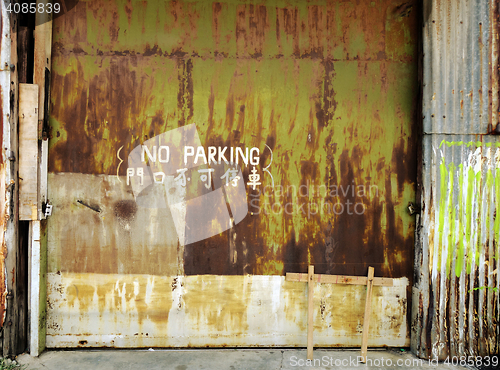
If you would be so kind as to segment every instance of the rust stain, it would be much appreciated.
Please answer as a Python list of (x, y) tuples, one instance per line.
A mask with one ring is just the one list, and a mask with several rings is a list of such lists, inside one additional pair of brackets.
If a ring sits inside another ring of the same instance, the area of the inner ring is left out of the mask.
[(284, 47), (291, 42), (292, 44), (292, 53), (295, 57), (300, 56), (299, 41), (300, 43), (299, 30), (298, 26), (299, 22), (298, 17), (299, 13), (297, 7), (277, 8), (276, 25), (276, 36), (278, 47), (278, 57), (283, 57), (284, 51)]
[[(171, 279), (143, 275), (133, 276), (102, 275), (98, 277), (94, 275), (81, 275), (75, 274), (66, 284), (54, 287), (54, 291), (60, 291), (60, 297), (64, 297), (64, 304), (73, 308), (78, 307), (78, 313), (82, 318), (98, 307), (98, 314), (104, 316), (113, 311), (119, 312), (132, 311), (136, 313), (141, 336), (147, 334), (142, 328), (148, 321), (160, 326), (166, 325), (172, 303), (171, 297), (165, 294), (165, 289), (169, 286)], [(56, 297), (49, 298), (51, 310), (56, 310)], [(56, 331), (61, 330), (60, 326), (56, 325), (51, 328)], [(62, 274), (59, 279), (66, 280), (66, 274)]]
[(132, 221), (134, 218), (137, 211), (137, 205), (135, 201), (131, 200), (122, 200), (117, 202), (114, 206), (114, 210), (115, 216), (122, 220), (128, 221)]
[(86, 312), (90, 303), (93, 299), (95, 291), (94, 287), (90, 285), (86, 284), (80, 284), (76, 285), (74, 284), (66, 289), (66, 295), (68, 298), (68, 303), (72, 308), (78, 303), (80, 312)]
[(183, 112), (178, 122), (179, 126), (184, 126), (193, 116), (193, 85), (192, 74), (193, 64), (190, 59), (186, 61), (182, 60), (178, 61), (179, 80), (178, 105), (179, 112)]
[(199, 285), (201, 289), (190, 290), (189, 288), (183, 296), (183, 300), (193, 321), (193, 327), (206, 326), (212, 327), (218, 332), (228, 332), (234, 335), (243, 334), (248, 330), (247, 315), (248, 303), (249, 297), (242, 296), (241, 286), (238, 277), (229, 277), (225, 280), (223, 289), (218, 289), (218, 293), (214, 295), (213, 288), (210, 284), (202, 284), (203, 276), (198, 276), (194, 284)]

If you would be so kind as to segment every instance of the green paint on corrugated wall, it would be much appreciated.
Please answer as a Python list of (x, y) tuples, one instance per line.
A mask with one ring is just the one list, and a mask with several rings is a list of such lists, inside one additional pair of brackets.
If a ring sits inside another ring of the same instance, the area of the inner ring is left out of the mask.
[[(500, 168), (496, 168), (495, 185), (495, 211), (500, 211)], [(500, 239), (500, 217), (497, 212), (494, 223), (494, 238), (499, 238)], [(498, 259), (499, 248), (498, 244), (500, 240), (499, 240), (497, 239), (497, 247), (495, 251), (495, 258)]]
[(498, 143), (492, 143), (490, 142), (486, 143), (478, 141), (474, 142), (474, 141), (469, 142), (459, 141), (447, 141), (443, 140), (440, 144), (439, 148), (441, 148), (444, 144), (448, 147), (455, 146), (461, 146), (465, 145), (467, 147), (475, 146), (478, 147), (500, 147), (500, 142)]
[(494, 194), (493, 190), (494, 188), (494, 177), (492, 172), (489, 168), (486, 174), (486, 186), (485, 190), (487, 193), (486, 197), (487, 203), (487, 205), (485, 215), (486, 218), (485, 223), (485, 231), (486, 229), (489, 233), (489, 230), (491, 230), (491, 226), (490, 211), (491, 207), (494, 207), (494, 202), (493, 198)]
[(482, 188), (482, 175), (481, 170), (475, 174), (476, 190), (475, 194), (477, 195), (474, 202), (476, 210), (473, 211), (476, 217), (475, 222), (477, 229), (477, 240), (475, 252), (474, 254), (475, 258), (475, 264), (478, 265), (479, 261), (480, 253), (482, 252), (481, 241), (481, 226), (482, 204), (481, 199), (484, 195), (481, 190)]
[(441, 177), (440, 192), (441, 192), (439, 208), (439, 229), (438, 227), (439, 242), (437, 250), (438, 250), (438, 272), (440, 269), (442, 260), (443, 234), (445, 222), (445, 212), (446, 196), (448, 193), (447, 178), (448, 180), (448, 172), (446, 166), (445, 160), (443, 157), (440, 166), (440, 173)]
[[(440, 180), (439, 185), (440, 195), (436, 213), (437, 244), (435, 250), (438, 272), (445, 263), (447, 275), (451, 273), (453, 260), (455, 260), (454, 273), (458, 278), (463, 271), (465, 261), (466, 273), (470, 274), (474, 266), (479, 266), (480, 258), (488, 248), (490, 237), (483, 238), (482, 235), (489, 235), (493, 231), (493, 245), (498, 245), (500, 233), (500, 217), (495, 216), (500, 208), (500, 168), (488, 168), (485, 172), (480, 168), (476, 169), (472, 163), (462, 163), (457, 166), (453, 163), (447, 165), (444, 157), (440, 164)], [(498, 258), (498, 248), (495, 249), (494, 259)], [(443, 253), (446, 243), (448, 247), (445, 257)], [(478, 160), (484, 160), (482, 153)], [(442, 144), (449, 144), (443, 140)], [(467, 145), (463, 141), (461, 145)], [(491, 220), (491, 214), (495, 215)]]
[(456, 244), (455, 241), (455, 221), (456, 223), (455, 214), (455, 209), (453, 201), (454, 185), (454, 179), (456, 167), (452, 162), (449, 167), (449, 183), (448, 190), (449, 188), (448, 197), (448, 205), (447, 209), (448, 213), (448, 217), (450, 224), (450, 230), (448, 236), (448, 252), (446, 264), (446, 270), (448, 276), (451, 270), (451, 262), (453, 257)]
[[(471, 241), (472, 206), (473, 204), (472, 200), (472, 196), (474, 188), (474, 172), (473, 168), (469, 166), (467, 176), (467, 195), (466, 200), (465, 211), (466, 215), (465, 216), (466, 220), (465, 231), (465, 239), (468, 245), (470, 245)], [(467, 252), (467, 261), (466, 270), (469, 275), (471, 271), (471, 254)]]
[(456, 268), (455, 272), (457, 277), (459, 277), (462, 271), (465, 253), (464, 243), (464, 239), (463, 224), (462, 225), (463, 217), (463, 207), (464, 203), (463, 194), (464, 185), (463, 164), (459, 164), (459, 172), (458, 170), (459, 178), (458, 182), (459, 186), (459, 198), (458, 202), (459, 210), (458, 226), (459, 230), (459, 246), (456, 264)]

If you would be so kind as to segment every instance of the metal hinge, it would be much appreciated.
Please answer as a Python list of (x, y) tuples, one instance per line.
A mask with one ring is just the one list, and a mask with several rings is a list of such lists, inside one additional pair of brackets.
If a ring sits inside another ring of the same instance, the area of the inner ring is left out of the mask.
[(53, 206), (51, 205), (47, 202), (48, 203), (42, 203), (42, 212), (45, 216), (46, 217), (51, 216), (52, 212)]

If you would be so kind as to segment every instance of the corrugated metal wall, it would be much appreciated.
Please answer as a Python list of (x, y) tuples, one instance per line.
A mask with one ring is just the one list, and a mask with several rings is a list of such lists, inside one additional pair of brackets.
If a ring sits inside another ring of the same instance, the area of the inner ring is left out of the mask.
[(488, 1), (424, 1), (423, 107), (424, 136), (423, 145), (421, 219), (417, 229), (417, 234), (412, 321), (412, 348), (419, 356), (443, 359), (449, 356), (498, 354), (498, 286), (500, 222), (500, 136), (488, 135), (496, 126), (496, 113), (498, 108), (496, 46), (496, 4)]

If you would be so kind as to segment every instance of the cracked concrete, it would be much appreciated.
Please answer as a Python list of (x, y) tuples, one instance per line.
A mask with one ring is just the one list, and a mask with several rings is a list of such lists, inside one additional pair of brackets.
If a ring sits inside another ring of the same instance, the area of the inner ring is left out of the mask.
[(121, 370), (154, 369), (187, 370), (279, 370), (312, 369), (320, 370), (333, 369), (439, 369), (455, 370), (467, 368), (440, 363), (431, 363), (427, 360), (420, 360), (407, 351), (389, 350), (368, 351), (368, 361), (366, 365), (357, 362), (358, 350), (320, 349), (314, 351), (314, 363), (306, 361), (306, 349), (216, 349), (180, 350), (88, 350), (46, 351), (37, 359), (25, 353), (17, 358), (19, 363), (27, 365), (27, 370), (44, 370), (48, 369), (61, 370), (80, 370), (84, 368), (90, 368), (94, 370)]

